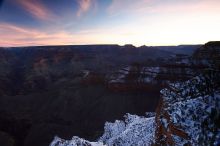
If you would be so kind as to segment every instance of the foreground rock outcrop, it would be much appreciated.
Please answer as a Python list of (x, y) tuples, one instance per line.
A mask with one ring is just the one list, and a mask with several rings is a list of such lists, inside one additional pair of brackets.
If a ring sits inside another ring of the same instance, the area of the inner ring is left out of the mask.
[(113, 123), (107, 122), (105, 124), (103, 137), (102, 135), (99, 139), (98, 142), (90, 142), (81, 138), (75, 136), (70, 140), (65, 141), (65, 140), (58, 138), (60, 137), (55, 137), (53, 141), (50, 145), (51, 146), (101, 146), (106, 145), (111, 146), (115, 145), (120, 146), (126, 146), (135, 145), (139, 146), (148, 145), (152, 144), (154, 141), (155, 125), (155, 121), (154, 114), (152, 113), (147, 113), (147, 116), (143, 117), (142, 117), (135, 115), (131, 115), (129, 114), (125, 115), (125, 121), (117, 120)]
[(65, 140), (58, 137), (55, 137), (53, 141), (50, 145), (51, 146), (106, 146), (101, 142), (90, 142), (81, 138), (80, 138), (76, 136), (75, 136), (70, 140)]
[(104, 132), (103, 136), (98, 140), (110, 146), (113, 145), (121, 146), (138, 145), (136, 146), (148, 145), (152, 144), (154, 140), (155, 124), (155, 119), (154, 117), (150, 117), (146, 118), (147, 117), (142, 117), (134, 115), (127, 114), (125, 117), (125, 122), (116, 120), (115, 123), (111, 123), (107, 122), (105, 125)]

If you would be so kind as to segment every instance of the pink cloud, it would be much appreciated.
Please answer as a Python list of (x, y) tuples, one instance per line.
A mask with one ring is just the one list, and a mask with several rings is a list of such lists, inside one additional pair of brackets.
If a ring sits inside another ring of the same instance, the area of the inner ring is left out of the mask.
[(52, 15), (48, 8), (47, 8), (38, 0), (20, 0), (18, 1), (17, 1), (21, 6), (33, 16), (39, 19), (43, 20), (47, 20), (51, 18), (52, 16)]
[(52, 33), (48, 33), (33, 29), (21, 27), (9, 24), (3, 23), (1, 23), (0, 26), (0, 46), (8, 47), (13, 46), (18, 46), (37, 45), (57, 45), (72, 44), (73, 38), (73, 36), (63, 31), (59, 31)]
[(80, 17), (80, 16), (88, 11), (89, 11), (89, 10), (92, 5), (92, 0), (77, 0), (78, 4), (79, 4), (79, 8), (76, 15), (78, 16), (76, 17)]

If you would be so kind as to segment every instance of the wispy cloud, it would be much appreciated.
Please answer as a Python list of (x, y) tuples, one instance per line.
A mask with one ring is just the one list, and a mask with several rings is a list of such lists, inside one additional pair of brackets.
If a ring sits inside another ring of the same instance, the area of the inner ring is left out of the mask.
[[(183, 1), (167, 0), (112, 0), (111, 4), (108, 8), (108, 12), (106, 15), (106, 4), (103, 10), (100, 2), (99, 4), (100, 12), (103, 12), (102, 17), (103, 22), (98, 25), (90, 25), (90, 21), (85, 21), (77, 23), (77, 19), (72, 23), (72, 19), (67, 19), (70, 21), (61, 21), (62, 23), (55, 24), (55, 23), (44, 28), (35, 26), (34, 29), (21, 25), (4, 24), (0, 22), (0, 46), (16, 46), (39, 45), (77, 44), (93, 44), (100, 43), (104, 44), (113, 43), (123, 44), (130, 43), (137, 45), (141, 45), (145, 44), (152, 45), (169, 45), (173, 44), (175, 45), (185, 43), (204, 43), (210, 40), (218, 40), (220, 37), (220, 29), (218, 29), (220, 25), (219, 9), (220, 1), (218, 0), (187, 0)], [(27, 4), (22, 4), (26, 9), (29, 12), (36, 17), (44, 20), (50, 18), (50, 12), (45, 6), (40, 3), (41, 0), (21, 0), (17, 0)], [(95, 1), (97, 0), (76, 0), (79, 4), (79, 8), (75, 16), (81, 17), (83, 14), (94, 11)], [(89, 25), (82, 28), (73, 27), (85, 23)], [(42, 14), (34, 14), (38, 11), (43, 11)], [(118, 15), (121, 19), (114, 20)], [(35, 2), (40, 4), (33, 5)], [(34, 7), (33, 12), (32, 11), (31, 7)], [(113, 15), (112, 19), (108, 19)], [(96, 21), (95, 17), (92, 21)]]
[(77, 1), (79, 5), (79, 7), (76, 15), (78, 16), (76, 17), (80, 17), (80, 16), (88, 11), (89, 11), (90, 7), (91, 9), (92, 4), (92, 0), (77, 0)]
[(180, 12), (182, 13), (190, 11), (198, 11), (198, 8), (202, 11), (212, 7), (213, 6), (218, 5), (219, 7), (219, 0), (187, 0), (183, 1), (167, 0), (140, 0), (136, 1), (132, 0), (112, 0), (112, 2), (109, 6), (107, 10), (107, 11), (110, 15), (114, 15), (123, 14), (123, 15), (127, 14), (140, 15), (138, 14), (144, 15), (142, 14), (158, 13), (162, 14), (167, 12), (171, 12), (175, 14), (176, 12)]
[(114, 15), (122, 13), (128, 13), (126, 12), (130, 13), (136, 11), (137, 11), (144, 8), (148, 8), (155, 0), (140, 0), (136, 1), (132, 0), (112, 0), (112, 2), (110, 6), (109, 6), (107, 10), (109, 14)]
[(6, 46), (4, 47), (14, 46), (18, 46), (37, 45), (53, 45), (72, 44), (70, 43), (74, 40), (72, 35), (67, 33), (67, 32), (61, 30), (55, 31), (57, 32), (49, 33), (45, 32), (34, 29), (22, 27), (10, 24), (5, 23), (1, 23), (0, 26), (0, 46)]
[(38, 0), (17, 0), (18, 3), (28, 12), (33, 16), (39, 19), (43, 20), (47, 20), (51, 19), (52, 15), (53, 16), (49, 9), (42, 3)]

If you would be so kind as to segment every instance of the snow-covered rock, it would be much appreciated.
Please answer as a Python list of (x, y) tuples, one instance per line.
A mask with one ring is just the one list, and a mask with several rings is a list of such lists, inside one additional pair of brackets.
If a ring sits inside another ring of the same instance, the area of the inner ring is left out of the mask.
[(103, 145), (110, 146), (134, 146), (132, 145), (139, 146), (147, 146), (153, 143), (154, 142), (155, 124), (155, 118), (150, 116), (154, 114), (153, 113), (149, 113), (147, 114), (148, 118), (129, 114), (125, 115), (125, 121), (116, 120), (114, 123), (106, 122), (105, 124), (103, 137), (102, 135), (99, 139), (98, 142), (91, 142), (75, 136), (70, 140), (64, 140), (56, 136), (50, 145), (51, 146), (105, 146)]
[(162, 104), (158, 112), (156, 118), (157, 128), (156, 133), (158, 134), (156, 140), (158, 144), (165, 144), (177, 145), (181, 146), (185, 144), (196, 145), (211, 145), (214, 143), (217, 132), (220, 130), (216, 123), (219, 121), (220, 113), (220, 94), (218, 91), (219, 86), (217, 86), (216, 82), (212, 77), (208, 78), (204, 76), (198, 76), (186, 82), (179, 83), (181, 82), (170, 84), (168, 88), (161, 90), (162, 98)]
[[(171, 121), (176, 125), (182, 127), (181, 129), (186, 132), (191, 139), (187, 141), (193, 145), (208, 144), (212, 141), (213, 141), (214, 136), (216, 133), (216, 127), (215, 123), (218, 117), (215, 117), (216, 113), (220, 111), (220, 94), (214, 94), (214, 96), (208, 96), (210, 95), (202, 96), (198, 97), (194, 99), (190, 99), (183, 102), (178, 102), (174, 104), (168, 108), (168, 111), (171, 116)], [(215, 116), (213, 117), (212, 116), (213, 114)], [(180, 145), (182, 144), (178, 142)]]
[(105, 130), (103, 136), (98, 140), (110, 146), (116, 145), (119, 146), (129, 146), (133, 145), (140, 146), (147, 146), (153, 143), (154, 141), (155, 120), (154, 117), (147, 118), (134, 115), (127, 114), (125, 117), (125, 122), (121, 121), (115, 121), (115, 123), (108, 123), (108, 121), (105, 125)]
[(105, 146), (103, 143), (99, 142), (90, 142), (81, 138), (75, 136), (71, 139), (73, 140), (65, 140), (60, 138), (56, 136), (50, 145), (51, 146)]

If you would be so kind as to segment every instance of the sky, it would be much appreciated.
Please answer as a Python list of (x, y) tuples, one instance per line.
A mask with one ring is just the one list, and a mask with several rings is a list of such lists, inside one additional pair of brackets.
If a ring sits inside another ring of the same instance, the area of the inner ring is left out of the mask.
[(0, 0), (0, 46), (4, 47), (19, 46), (54, 45), (68, 45), (91, 44), (117, 44), (121, 45), (128, 44), (132, 44), (136, 46), (146, 45), (155, 46), (168, 45), (191, 44), (203, 44), (209, 41), (216, 41), (220, 40), (220, 0)]

